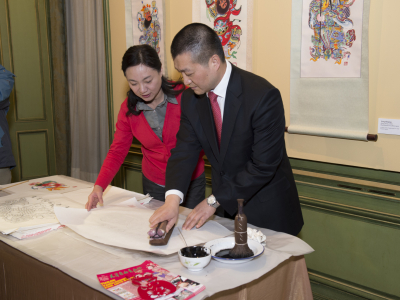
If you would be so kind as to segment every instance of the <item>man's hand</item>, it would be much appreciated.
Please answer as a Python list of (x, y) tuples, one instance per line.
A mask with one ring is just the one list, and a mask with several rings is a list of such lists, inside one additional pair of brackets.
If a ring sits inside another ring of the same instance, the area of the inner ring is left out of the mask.
[(150, 224), (150, 227), (153, 228), (160, 222), (167, 220), (168, 222), (166, 229), (167, 234), (169, 231), (173, 226), (175, 224), (178, 217), (180, 200), (179, 196), (171, 194), (166, 198), (165, 203), (165, 204), (156, 210), (150, 218), (149, 220)]
[(103, 188), (98, 185), (95, 185), (92, 192), (88, 197), (88, 202), (86, 203), (85, 208), (89, 211), (97, 206), (97, 203), (100, 203), (100, 206), (103, 206), (103, 197), (102, 199), (103, 193)]
[(208, 199), (205, 199), (197, 205), (187, 217), (185, 222), (182, 227), (182, 229), (187, 230), (188, 230), (192, 229), (196, 224), (196, 228), (200, 228), (205, 222), (208, 218), (214, 214), (216, 210), (217, 209), (213, 207), (208, 205), (207, 200)]

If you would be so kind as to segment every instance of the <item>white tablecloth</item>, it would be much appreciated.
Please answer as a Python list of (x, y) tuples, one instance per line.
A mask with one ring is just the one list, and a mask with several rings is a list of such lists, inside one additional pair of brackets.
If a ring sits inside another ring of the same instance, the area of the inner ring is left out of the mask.
[[(68, 228), (64, 228), (40, 236), (23, 240), (18, 240), (10, 236), (0, 235), (0, 240), (17, 249), (45, 263), (53, 266), (91, 287), (115, 299), (122, 299), (103, 288), (98, 281), (96, 275), (141, 264), (145, 260), (151, 260), (172, 272), (204, 284), (207, 288), (193, 299), (203, 299), (221, 291), (231, 289), (252, 281), (262, 276), (293, 255), (304, 255), (314, 250), (304, 242), (296, 237), (266, 229), (260, 229), (267, 237), (265, 253), (256, 259), (244, 264), (229, 265), (212, 260), (206, 268), (199, 272), (190, 272), (180, 264), (177, 254), (163, 256), (139, 251), (124, 249), (102, 244), (85, 239)], [(113, 193), (110, 202), (115, 203), (126, 200), (130, 192), (121, 191), (121, 200), (118, 199), (118, 193)], [(213, 219), (233, 231), (234, 225), (232, 220), (216, 217)], [(160, 205), (160, 201), (152, 200), (147, 207), (154, 208)], [(186, 215), (191, 211), (181, 207), (180, 213)], [(140, 195), (132, 192), (132, 197)], [(81, 193), (83, 197), (87, 197), (87, 193)], [(105, 204), (109, 203), (105, 195)]]

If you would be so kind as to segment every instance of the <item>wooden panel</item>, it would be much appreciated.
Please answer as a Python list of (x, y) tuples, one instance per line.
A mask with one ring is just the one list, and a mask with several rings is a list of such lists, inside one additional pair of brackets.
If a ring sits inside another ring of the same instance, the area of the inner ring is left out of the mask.
[(41, 35), (37, 1), (33, 0), (13, 0), (8, 2), (9, 8), (9, 26), (11, 37), (13, 71), (16, 76), (15, 80), (16, 98), (16, 117), (17, 121), (30, 120), (41, 120), (46, 119), (44, 100), (44, 89), (41, 46)]
[(400, 233), (398, 229), (391, 228), (357, 220), (346, 215), (340, 216), (302, 206), (306, 224), (300, 236), (315, 249), (314, 253), (306, 256), (307, 265), (309, 269), (318, 270), (326, 274), (373, 289), (400, 296), (400, 286), (398, 282), (398, 270), (400, 270)]
[(400, 254), (400, 202), (398, 185), (393, 185), (398, 179), (398, 174), (377, 170), (354, 168), (343, 166), (296, 160), (292, 162), (301, 202), (305, 225), (299, 236), (314, 248), (315, 252), (306, 256), (315, 299), (358, 299), (362, 297), (366, 299), (400, 299), (400, 287), (397, 283), (400, 264), (398, 258)]
[(400, 200), (392, 197), (381, 196), (370, 193), (354, 191), (326, 186), (320, 185), (319, 186), (308, 184), (302, 180), (299, 182), (296, 175), (296, 181), (299, 194), (303, 196), (303, 202), (306, 203), (314, 202), (319, 207), (324, 206), (328, 208), (327, 206), (333, 206), (335, 210), (347, 211), (356, 214), (369, 214), (370, 217), (396, 223), (400, 225)]
[[(49, 26), (47, 0), (0, 0), (0, 35), (4, 67), (16, 74), (14, 89), (10, 97), (10, 109), (7, 116), (9, 125), (13, 152), (17, 165), (12, 171), (12, 182), (19, 181), (32, 176), (54, 175), (56, 170), (52, 97), (53, 98), (52, 66), (49, 50), (51, 48), (48, 27)], [(46, 148), (41, 145), (32, 145), (28, 143), (20, 144), (18, 133), (33, 132), (46, 132)], [(25, 154), (30, 153), (32, 146), (37, 150), (42, 147), (48, 159), (45, 163), (42, 154), (40, 157), (41, 168), (37, 169), (35, 162), (27, 162)]]
[(21, 177), (21, 180), (40, 177), (48, 176), (50, 175), (48, 157), (48, 144), (47, 131), (38, 131), (34, 132), (17, 132), (17, 138), (19, 146), (19, 165)]
[(142, 180), (142, 175), (141, 171), (135, 168), (131, 168), (129, 167), (123, 166), (124, 181), (125, 183), (124, 188), (128, 190), (133, 191), (140, 193), (143, 193)]
[(314, 298), (316, 300), (338, 299), (339, 300), (358, 300), (362, 299), (381, 300), (396, 300), (400, 299), (400, 298), (386, 293), (369, 288), (364, 286), (358, 285), (353, 282), (346, 281), (342, 279), (317, 272), (309, 269), (309, 276)]
[(325, 174), (329, 174), (336, 175), (349, 178), (355, 178), (364, 180), (368, 180), (376, 182), (388, 183), (389, 184), (400, 185), (400, 172), (394, 172), (357, 167), (341, 165), (298, 159), (290, 158), (290, 162), (293, 169), (310, 171)]

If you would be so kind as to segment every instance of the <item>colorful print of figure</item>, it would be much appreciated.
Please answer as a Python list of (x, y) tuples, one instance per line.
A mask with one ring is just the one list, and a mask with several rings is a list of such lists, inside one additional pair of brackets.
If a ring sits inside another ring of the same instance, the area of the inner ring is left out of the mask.
[(327, 61), (332, 58), (338, 66), (344, 61), (344, 66), (347, 66), (351, 53), (349, 49), (353, 44), (356, 39), (355, 30), (353, 29), (353, 22), (350, 18), (350, 8), (356, 0), (311, 0), (309, 8), (309, 27), (315, 32), (311, 39), (313, 45), (310, 49), (311, 60), (315, 62), (319, 59), (324, 59)]
[(225, 56), (228, 59), (232, 57), (236, 59), (236, 55), (237, 51), (234, 51), (235, 47), (239, 47), (240, 39), (242, 32), (241, 27), (237, 25), (233, 25), (233, 22), (239, 19), (230, 20), (232, 14), (234, 17), (239, 15), (241, 11), (241, 7), (238, 9), (236, 9), (237, 0), (205, 0), (207, 7), (207, 17), (211, 16), (214, 20), (214, 30), (218, 35), (221, 41), (224, 50)]
[(152, 46), (156, 50), (159, 55), (160, 51), (160, 47), (159, 45), (161, 38), (161, 29), (160, 24), (158, 20), (158, 10), (156, 5), (156, 1), (152, 1), (151, 5), (147, 4), (143, 4), (143, 0), (142, 2), (143, 6), (141, 10), (137, 15), (138, 27), (141, 32), (143, 32), (139, 39), (139, 44), (146, 44)]
[(43, 182), (38, 182), (30, 183), (32, 189), (37, 190), (42, 189), (46, 189), (49, 191), (61, 190), (67, 188), (69, 188), (65, 185), (60, 183), (58, 183), (55, 181), (45, 181)]

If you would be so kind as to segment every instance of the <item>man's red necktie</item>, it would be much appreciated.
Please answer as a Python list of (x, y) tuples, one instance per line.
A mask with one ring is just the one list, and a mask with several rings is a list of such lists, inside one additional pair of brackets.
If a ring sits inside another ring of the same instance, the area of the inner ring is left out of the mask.
[(214, 120), (216, 128), (218, 143), (219, 148), (220, 146), (221, 138), (222, 126), (222, 122), (221, 111), (217, 100), (218, 96), (219, 95), (217, 95), (211, 91), (207, 93), (210, 100), (212, 110), (214, 118)]

